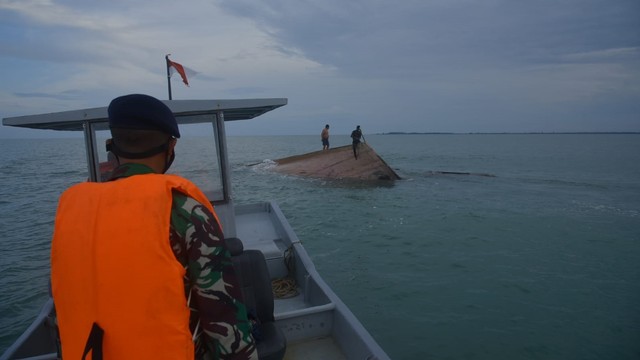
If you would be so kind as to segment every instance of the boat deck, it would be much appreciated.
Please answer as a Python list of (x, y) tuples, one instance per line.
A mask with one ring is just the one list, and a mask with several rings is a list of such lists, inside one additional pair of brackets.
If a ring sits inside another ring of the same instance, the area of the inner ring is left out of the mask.
[(286, 230), (276, 226), (282, 226), (269, 202), (249, 205), (237, 206), (235, 215), (237, 232), (237, 236), (243, 243), (245, 249), (253, 249), (261, 251), (264, 255), (267, 262), (271, 278), (273, 279), (285, 277), (288, 273), (284, 261), (285, 252), (290, 245), (298, 239), (289, 239)]
[[(303, 264), (295, 264), (296, 269), (295, 278), (297, 289), (297, 295), (285, 298), (274, 298), (274, 316), (278, 325), (284, 332), (288, 342), (285, 359), (289, 360), (300, 359), (343, 359), (347, 358), (334, 339), (334, 326), (336, 306), (323, 291), (308, 273), (299, 271), (304, 269)], [(274, 209), (269, 203), (236, 207), (236, 213), (237, 237), (242, 240), (246, 249), (257, 249), (265, 254), (271, 278), (276, 279), (292, 275), (285, 263), (285, 252), (293, 243), (298, 242), (297, 238), (292, 239), (279, 218), (279, 210)]]
[(325, 359), (340, 360), (347, 359), (341, 351), (338, 346), (331, 337), (316, 339), (292, 344), (288, 344), (284, 360), (294, 360), (298, 359), (315, 360), (327, 360)]

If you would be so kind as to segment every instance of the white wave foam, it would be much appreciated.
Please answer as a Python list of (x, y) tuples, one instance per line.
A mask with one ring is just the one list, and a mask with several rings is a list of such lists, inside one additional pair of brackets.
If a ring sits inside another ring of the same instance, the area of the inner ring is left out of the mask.
[(262, 171), (269, 170), (278, 165), (277, 164), (276, 162), (270, 159), (266, 159), (261, 162), (253, 165), (252, 164), (252, 168), (256, 171)]

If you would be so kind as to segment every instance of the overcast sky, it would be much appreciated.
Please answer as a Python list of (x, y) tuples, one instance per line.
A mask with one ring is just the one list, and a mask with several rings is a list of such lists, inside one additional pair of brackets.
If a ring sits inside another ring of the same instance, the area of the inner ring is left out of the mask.
[[(8, 117), (107, 105), (112, 98), (126, 93), (146, 93), (162, 99), (168, 99), (164, 55), (170, 53), (171, 59), (199, 72), (186, 88), (175, 75), (172, 81), (173, 99), (201, 99), (287, 97), (290, 104), (263, 117), (229, 126), (229, 134), (318, 134), (326, 122), (331, 125), (332, 134), (347, 134), (359, 123), (367, 134), (394, 131), (419, 132), (493, 132), (640, 131), (640, 1), (636, 0), (241, 0), (200, 0), (186, 1), (148, 0), (0, 0), (0, 72), (0, 117)], [(37, 130), (23, 130), (1, 126), (0, 137), (37, 137)]]

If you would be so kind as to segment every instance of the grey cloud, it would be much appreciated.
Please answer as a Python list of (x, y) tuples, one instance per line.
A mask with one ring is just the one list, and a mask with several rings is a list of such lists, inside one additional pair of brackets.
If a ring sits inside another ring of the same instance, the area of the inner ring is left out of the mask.
[(236, 88), (232, 88), (226, 89), (225, 88), (224, 93), (234, 96), (254, 96), (257, 94), (263, 95), (267, 93), (268, 93), (268, 88), (262, 87), (238, 87)]
[(17, 97), (26, 98), (44, 98), (60, 100), (69, 100), (75, 98), (79, 95), (79, 92), (66, 91), (68, 92), (57, 93), (55, 94), (51, 93), (33, 92), (26, 93), (24, 92), (14, 92), (13, 95)]
[[(349, 123), (357, 118), (370, 131), (555, 131), (639, 130), (637, 120), (640, 107), (640, 6), (638, 0), (548, 0), (526, 1), (502, 0), (268, 0), (220, 0), (196, 2), (179, 17), (193, 13), (193, 21), (183, 25), (177, 19), (170, 30), (165, 24), (183, 5), (165, 1), (143, 3), (119, 1), (98, 4), (65, 0), (59, 9), (82, 16), (82, 21), (65, 25), (66, 12), (48, 18), (35, 12), (32, 18), (0, 10), (0, 29), (5, 35), (0, 40), (5, 66), (22, 66), (21, 71), (32, 78), (13, 76), (6, 82), (5, 93), (34, 100), (23, 100), (29, 107), (36, 103), (65, 108), (76, 104), (101, 104), (121, 91), (144, 91), (164, 96), (163, 55), (174, 51), (176, 61), (200, 71), (190, 88), (175, 86), (176, 97), (245, 96), (290, 97), (289, 106), (273, 115), (285, 125), (267, 127), (275, 133), (288, 130), (290, 121), (301, 134), (308, 128), (315, 132), (317, 123)], [(73, 93), (52, 94), (48, 91), (83, 88), (77, 99)], [(87, 26), (87, 19), (105, 18), (99, 25)], [(238, 24), (239, 31), (223, 31)], [(67, 85), (59, 79), (73, 79)]]
[(372, 1), (323, 1), (321, 6), (314, 2), (280, 0), (266, 3), (252, 0), (228, 0), (220, 2), (226, 10), (236, 15), (252, 18), (279, 39), (283, 44), (300, 49), (308, 57), (320, 63), (332, 65), (350, 74), (370, 75), (390, 73), (394, 76), (404, 72), (409, 76), (425, 66), (503, 66), (554, 61), (566, 54), (640, 45), (638, 33), (640, 26), (640, 4), (636, 1), (537, 1), (533, 2), (495, 1)]

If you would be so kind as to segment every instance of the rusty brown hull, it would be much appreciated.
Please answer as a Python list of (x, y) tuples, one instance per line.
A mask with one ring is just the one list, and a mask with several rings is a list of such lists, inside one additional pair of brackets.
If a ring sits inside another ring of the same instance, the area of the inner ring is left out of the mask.
[(332, 179), (346, 179), (374, 181), (392, 181), (401, 179), (372, 148), (367, 143), (361, 143), (359, 147), (359, 152), (358, 159), (355, 159), (351, 145), (333, 148), (328, 150), (322, 150), (300, 155), (293, 156), (275, 160), (277, 164), (273, 169), (278, 172), (292, 175)]

